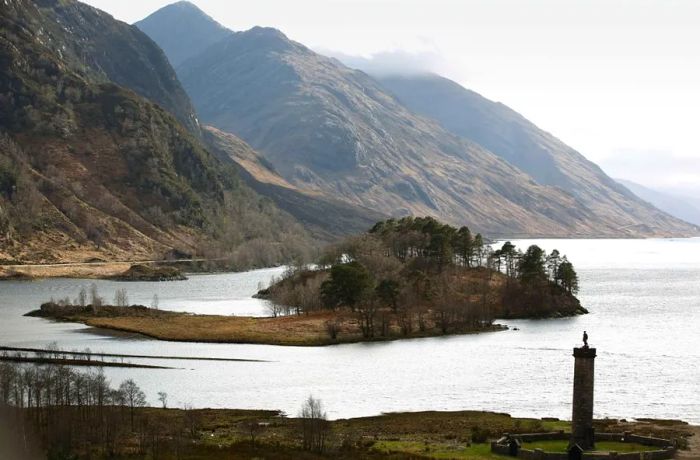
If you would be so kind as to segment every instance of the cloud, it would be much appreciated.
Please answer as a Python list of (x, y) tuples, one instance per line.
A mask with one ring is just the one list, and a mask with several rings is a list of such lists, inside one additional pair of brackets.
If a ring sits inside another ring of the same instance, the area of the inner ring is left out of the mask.
[(413, 52), (399, 49), (383, 51), (366, 56), (350, 55), (338, 51), (323, 49), (315, 49), (321, 54), (338, 59), (345, 65), (372, 75), (382, 76), (393, 75), (418, 75), (428, 73), (445, 73), (450, 66), (439, 52), (433, 50), (417, 51)]

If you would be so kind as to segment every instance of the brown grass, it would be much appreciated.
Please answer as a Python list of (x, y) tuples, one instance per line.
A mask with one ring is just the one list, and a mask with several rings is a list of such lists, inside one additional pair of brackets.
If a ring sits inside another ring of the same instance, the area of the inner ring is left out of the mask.
[(28, 279), (37, 278), (66, 277), (67, 278), (86, 278), (97, 279), (115, 276), (127, 271), (131, 266), (131, 262), (106, 262), (104, 263), (80, 263), (37, 265), (24, 265), (0, 266), (0, 279), (24, 278)]
[[(437, 327), (415, 332), (405, 336), (400, 334), (395, 326), (389, 335), (370, 338), (363, 337), (356, 318), (350, 313), (324, 312), (298, 316), (294, 315), (271, 318), (206, 315), (197, 315), (159, 310), (152, 310), (142, 307), (110, 307), (104, 307), (96, 314), (91, 313), (89, 307), (77, 312), (75, 307), (42, 312), (32, 312), (31, 315), (67, 321), (80, 322), (90, 326), (135, 333), (162, 340), (192, 342), (242, 343), (294, 346), (319, 346), (346, 343), (392, 340), (443, 335)], [(332, 340), (325, 325), (331, 320), (340, 325), (337, 338)], [(502, 330), (503, 326), (495, 325), (488, 329), (455, 331), (459, 333), (469, 333)]]

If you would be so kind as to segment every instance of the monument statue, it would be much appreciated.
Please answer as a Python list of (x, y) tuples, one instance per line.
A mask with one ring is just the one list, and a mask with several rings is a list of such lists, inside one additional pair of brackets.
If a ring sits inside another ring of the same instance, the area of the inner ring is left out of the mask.
[(593, 425), (594, 391), (594, 364), (597, 350), (588, 346), (588, 334), (584, 331), (583, 339), (584, 343), (583, 347), (573, 349), (573, 354), (575, 358), (573, 388), (572, 429), (572, 434), (569, 447), (577, 446), (582, 450), (592, 450), (595, 445), (595, 437)]

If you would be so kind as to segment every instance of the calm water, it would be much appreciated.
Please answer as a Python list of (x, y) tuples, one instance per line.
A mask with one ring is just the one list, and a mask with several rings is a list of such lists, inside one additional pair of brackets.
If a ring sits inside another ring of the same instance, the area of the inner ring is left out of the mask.
[[(75, 297), (81, 285), (89, 286), (92, 281), (59, 279), (0, 283), (0, 345), (41, 346), (56, 340), (61, 348), (121, 353), (232, 357), (268, 360), (262, 363), (175, 361), (160, 363), (182, 369), (165, 370), (105, 369), (114, 384), (133, 376), (154, 402), (157, 391), (168, 391), (172, 405), (190, 403), (197, 407), (276, 408), (294, 415), (309, 392), (322, 399), (333, 418), (369, 415), (390, 411), (485, 409), (525, 416), (555, 416), (569, 419), (573, 362), (570, 349), (579, 342), (583, 329), (589, 332), (591, 345), (598, 347), (596, 367), (596, 417), (674, 417), (700, 424), (700, 239), (678, 240), (540, 240), (535, 242), (548, 249), (557, 248), (569, 256), (580, 274), (580, 299), (592, 314), (568, 319), (505, 322), (520, 330), (475, 335), (314, 348), (243, 345), (167, 343), (135, 337), (109, 337), (84, 326), (58, 323), (20, 316), (49, 298)], [(192, 275), (188, 281), (161, 283), (132, 283), (96, 282), (102, 295), (111, 299), (116, 288), (127, 288), (130, 301), (149, 305), (155, 292), (159, 295), (161, 308), (205, 313), (265, 315), (265, 303), (249, 298), (258, 288), (283, 271), (278, 268), (236, 274)], [(534, 241), (517, 241), (523, 249)]]

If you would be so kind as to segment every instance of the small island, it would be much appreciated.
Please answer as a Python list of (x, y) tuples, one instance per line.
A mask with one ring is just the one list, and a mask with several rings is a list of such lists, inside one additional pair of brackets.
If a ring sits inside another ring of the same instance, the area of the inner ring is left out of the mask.
[(170, 266), (148, 265), (142, 264), (133, 264), (125, 271), (116, 275), (111, 276), (106, 279), (109, 279), (119, 281), (178, 281), (187, 279), (181, 271), (181, 270), (176, 267)]
[(115, 305), (107, 305), (94, 293), (89, 303), (83, 295), (79, 304), (67, 300), (48, 302), (29, 315), (83, 323), (95, 327), (137, 333), (161, 340), (311, 346), (371, 341), (379, 341), (505, 330), (505, 326), (494, 323), (497, 318), (550, 318), (587, 313), (575, 296), (578, 282), (573, 265), (555, 250), (548, 254), (535, 245), (522, 252), (508, 241), (495, 251), (485, 242), (480, 234), (472, 235), (468, 227), (454, 228), (429, 217), (380, 221), (369, 231), (327, 248), (313, 267), (306, 265), (291, 266), (280, 279), (258, 293), (258, 297), (268, 300), (269, 317), (244, 317), (213, 315), (197, 315), (129, 305), (124, 292), (115, 295)]

